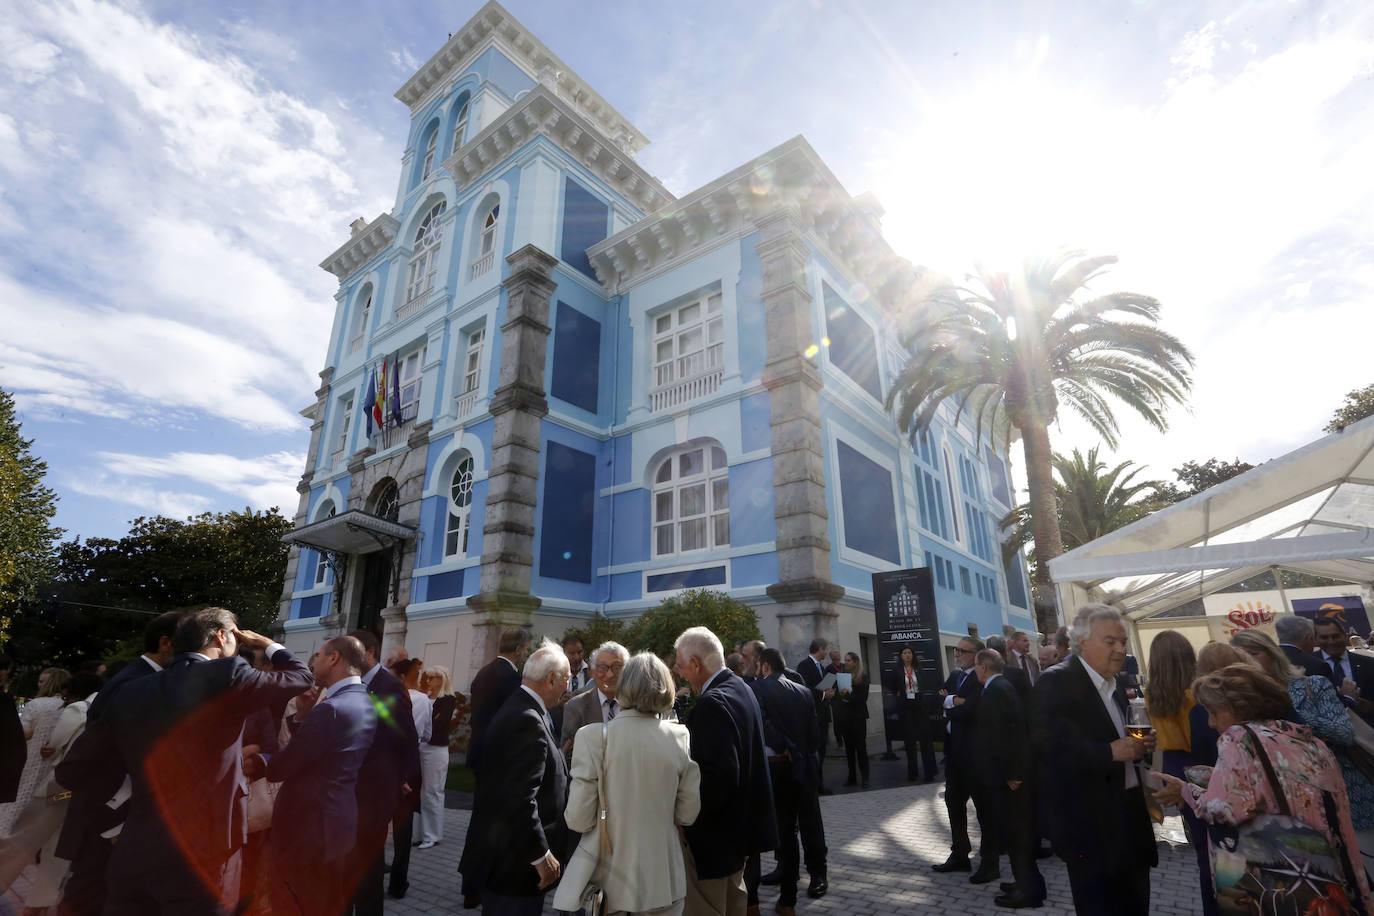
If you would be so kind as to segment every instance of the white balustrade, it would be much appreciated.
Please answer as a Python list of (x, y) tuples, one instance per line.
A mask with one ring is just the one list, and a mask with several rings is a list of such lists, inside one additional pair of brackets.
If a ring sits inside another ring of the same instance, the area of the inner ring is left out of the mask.
[(719, 388), (723, 374), (723, 369), (716, 369), (707, 373), (684, 379), (676, 383), (654, 389), (650, 393), (650, 410), (655, 411), (673, 408), (692, 400), (715, 393)]
[(485, 274), (493, 267), (495, 252), (493, 251), (487, 253), (479, 258), (472, 264), (471, 273), (471, 278), (475, 279)]

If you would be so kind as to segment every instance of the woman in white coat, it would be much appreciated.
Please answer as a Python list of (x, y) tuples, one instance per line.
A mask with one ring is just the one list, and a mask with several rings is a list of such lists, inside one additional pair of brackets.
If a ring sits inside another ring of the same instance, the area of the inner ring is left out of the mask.
[[(688, 732), (683, 726), (658, 719), (672, 707), (676, 687), (667, 665), (647, 651), (631, 658), (620, 675), (617, 695), (618, 711), (610, 721), (582, 726), (575, 738), (568, 800), (565, 815), (568, 828), (584, 834), (553, 903), (557, 910), (576, 911), (580, 895), (589, 880), (601, 882), (609, 912), (661, 916), (681, 913), (688, 887), (677, 827), (693, 823), (700, 809), (700, 770), (691, 758)], [(599, 788), (605, 791), (609, 839), (613, 852), (598, 869), (600, 843), (598, 827)]]

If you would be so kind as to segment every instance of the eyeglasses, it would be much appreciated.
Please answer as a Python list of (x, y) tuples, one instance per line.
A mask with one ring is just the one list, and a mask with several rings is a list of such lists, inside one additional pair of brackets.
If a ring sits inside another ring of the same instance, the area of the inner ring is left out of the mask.
[(602, 664), (596, 665), (593, 670), (598, 674), (605, 674), (608, 672), (620, 673), (623, 669), (624, 665), (619, 663), (609, 666)]
[(974, 650), (970, 649), (965, 649), (956, 647), (955, 652), (958, 654), (976, 654)]

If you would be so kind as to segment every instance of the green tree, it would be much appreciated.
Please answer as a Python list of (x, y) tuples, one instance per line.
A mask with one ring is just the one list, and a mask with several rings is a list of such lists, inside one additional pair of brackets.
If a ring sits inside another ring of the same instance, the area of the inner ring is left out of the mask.
[(33, 441), (22, 437), (13, 399), (9, 393), (0, 389), (0, 643), (4, 642), (14, 615), (22, 605), (35, 597), (41, 584), (52, 575), (56, 558), (55, 544), (63, 532), (51, 524), (56, 511), (56, 494), (43, 484), (48, 467), (31, 452)]
[(28, 661), (44, 660), (68, 665), (90, 658), (108, 658), (137, 644), (150, 613), (221, 605), (235, 612), (244, 628), (268, 631), (277, 616), (288, 549), (280, 539), (293, 525), (274, 508), (267, 511), (208, 513), (184, 520), (161, 517), (134, 519), (128, 534), (118, 540), (106, 538), (76, 539), (60, 545), (57, 574), (38, 601), (30, 603), (15, 622), (16, 653)]
[(706, 626), (719, 638), (728, 651), (737, 642), (761, 637), (757, 615), (751, 607), (733, 599), (723, 592), (704, 589), (690, 589), (662, 602), (656, 607), (646, 611), (626, 628), (623, 640), (633, 652), (649, 651), (661, 657), (670, 656), (674, 653), (674, 642), (683, 631), (692, 626)]
[[(1087, 421), (1109, 446), (1116, 447), (1119, 430), (1112, 400), (1128, 405), (1158, 430), (1166, 429), (1165, 409), (1183, 401), (1191, 387), (1192, 354), (1180, 340), (1156, 326), (1161, 308), (1154, 298), (1125, 291), (1084, 299), (1085, 287), (1118, 259), (1111, 256), (1086, 258), (1077, 251), (1026, 262), (1017, 273), (979, 272), (976, 289), (942, 290), (929, 302), (934, 315), (901, 334), (911, 356), (886, 399), (901, 429), (912, 435), (930, 425), (941, 403), (951, 399), (975, 416), (979, 436), (986, 429), (1009, 440), (1012, 426), (1022, 435), (1036, 563), (1036, 583), (1042, 595), (1049, 595), (1048, 561), (1062, 553), (1049, 430), (1062, 403)], [(1053, 609), (1037, 605), (1038, 625), (1047, 633), (1056, 627)]]
[[(1092, 447), (1085, 457), (1076, 447), (1069, 457), (1056, 452), (1053, 457), (1059, 526), (1064, 549), (1071, 550), (1148, 515), (1156, 506), (1150, 496), (1163, 485), (1160, 481), (1149, 480), (1136, 482), (1135, 477), (1145, 469), (1127, 460), (1110, 469), (1098, 456), (1098, 447)], [(1002, 524), (1011, 526), (1011, 534), (1003, 549), (1018, 552), (1032, 540), (1029, 505), (1021, 505), (1014, 510)]]
[(1347, 393), (1345, 402), (1336, 410), (1330, 422), (1323, 428), (1325, 432), (1331, 433), (1338, 432), (1358, 421), (1374, 415), (1374, 384)]
[(1172, 469), (1179, 484), (1163, 483), (1158, 488), (1158, 496), (1159, 506), (1184, 500), (1220, 483), (1253, 469), (1253, 465), (1238, 458), (1231, 462), (1226, 462), (1216, 458), (1210, 458), (1206, 462), (1186, 461), (1182, 466)]
[(608, 641), (624, 642), (625, 621), (618, 619), (611, 619), (598, 611), (584, 625), (568, 628), (563, 635), (563, 639), (575, 636), (581, 641), (588, 656), (597, 647)]

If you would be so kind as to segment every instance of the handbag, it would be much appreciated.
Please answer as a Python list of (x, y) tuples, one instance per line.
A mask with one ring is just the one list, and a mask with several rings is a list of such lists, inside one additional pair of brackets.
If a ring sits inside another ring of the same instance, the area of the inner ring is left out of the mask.
[(1213, 874), (1219, 911), (1226, 916), (1289, 913), (1365, 914), (1350, 856), (1339, 833), (1336, 800), (1329, 791), (1321, 790), (1328, 834), (1293, 816), (1287, 798), (1257, 734), (1245, 724), (1257, 760), (1261, 763), (1278, 805), (1279, 814), (1262, 814), (1240, 825), (1208, 824)]
[(605, 916), (608, 912), (604, 885), (606, 872), (612, 852), (607, 823), (606, 783), (607, 777), (605, 764), (608, 741), (608, 724), (603, 720), (603, 744), (600, 777), (598, 781), (598, 793), (599, 807), (598, 820), (599, 842), (599, 854), (597, 866), (597, 879), (588, 882), (580, 897), (580, 908), (586, 916)]

